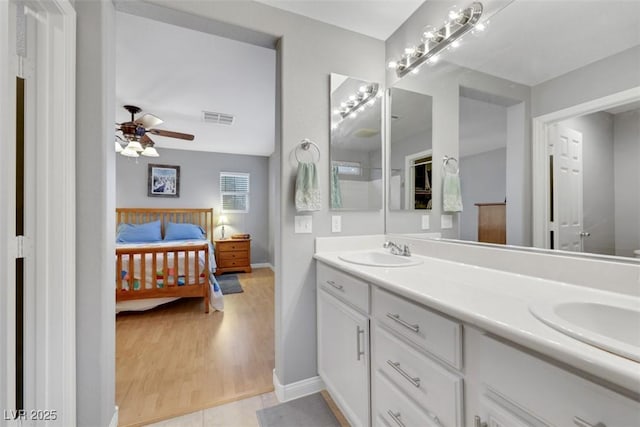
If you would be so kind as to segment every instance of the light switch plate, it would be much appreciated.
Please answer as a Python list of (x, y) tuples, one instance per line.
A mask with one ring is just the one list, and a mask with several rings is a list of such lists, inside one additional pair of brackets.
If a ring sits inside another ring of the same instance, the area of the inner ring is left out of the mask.
[(295, 216), (294, 232), (298, 234), (308, 234), (312, 233), (312, 215), (303, 215), (301, 216)]
[(334, 233), (340, 233), (341, 231), (341, 216), (337, 215), (333, 215), (331, 225), (333, 234)]
[(421, 228), (422, 230), (426, 230), (430, 228), (430, 215), (422, 215), (421, 220)]
[(441, 228), (444, 229), (449, 229), (453, 228), (453, 216), (451, 215), (441, 215)]

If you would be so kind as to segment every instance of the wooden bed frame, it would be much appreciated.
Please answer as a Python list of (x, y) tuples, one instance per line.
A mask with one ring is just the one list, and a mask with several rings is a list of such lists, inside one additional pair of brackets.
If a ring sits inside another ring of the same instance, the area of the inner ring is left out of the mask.
[[(205, 271), (209, 273), (209, 247), (207, 243), (201, 245), (154, 247), (116, 248), (116, 301), (166, 297), (204, 297), (204, 312), (209, 313), (209, 274), (194, 274), (193, 280), (189, 280), (189, 271), (200, 272), (199, 255), (204, 251)], [(209, 208), (201, 209), (170, 209), (148, 208), (116, 208), (116, 225), (121, 223), (140, 224), (160, 220), (163, 237), (167, 222), (188, 223), (199, 225), (206, 231), (207, 239), (213, 242), (213, 209)], [(125, 280), (122, 276), (123, 266), (127, 270), (129, 277), (146, 277), (146, 264), (143, 260), (151, 258), (152, 268), (154, 272), (162, 271), (162, 277), (152, 274), (152, 288), (147, 289), (143, 280), (138, 289), (134, 289), (133, 281), (129, 280), (129, 290), (124, 287)], [(184, 285), (178, 286), (178, 260), (181, 254), (183, 258)], [(135, 259), (140, 261), (138, 272), (135, 268)], [(173, 260), (168, 261), (168, 254), (173, 254)], [(162, 261), (158, 261), (158, 254), (162, 255)]]

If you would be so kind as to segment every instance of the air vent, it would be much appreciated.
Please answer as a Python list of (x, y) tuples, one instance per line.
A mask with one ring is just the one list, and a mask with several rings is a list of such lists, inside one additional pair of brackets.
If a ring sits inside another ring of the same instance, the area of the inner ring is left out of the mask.
[(234, 116), (230, 114), (220, 113), (215, 112), (203, 111), (203, 121), (207, 123), (226, 125), (232, 125), (234, 120)]

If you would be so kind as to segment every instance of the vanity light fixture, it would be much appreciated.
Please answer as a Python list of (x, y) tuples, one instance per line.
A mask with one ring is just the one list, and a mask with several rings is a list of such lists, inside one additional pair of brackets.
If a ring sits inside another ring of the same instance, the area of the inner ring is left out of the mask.
[(424, 27), (422, 38), (422, 42), (418, 46), (406, 48), (404, 54), (400, 60), (389, 62), (388, 67), (396, 70), (398, 77), (402, 77), (412, 71), (416, 73), (419, 66), (425, 62), (434, 63), (438, 61), (438, 54), (446, 50), (450, 47), (454, 48), (459, 45), (459, 39), (467, 33), (475, 29), (482, 32), (485, 28), (485, 23), (478, 22), (483, 12), (483, 5), (479, 2), (475, 2), (465, 9), (453, 9), (449, 10), (447, 19), (442, 27), (438, 28), (431, 26)]
[(376, 97), (379, 93), (379, 85), (376, 83), (371, 83), (360, 87), (357, 93), (348, 97), (348, 99), (340, 104), (340, 108), (334, 110), (334, 114), (339, 114), (343, 119), (347, 117), (353, 118), (357, 117), (358, 112), (362, 112), (366, 107), (374, 104), (376, 100)]

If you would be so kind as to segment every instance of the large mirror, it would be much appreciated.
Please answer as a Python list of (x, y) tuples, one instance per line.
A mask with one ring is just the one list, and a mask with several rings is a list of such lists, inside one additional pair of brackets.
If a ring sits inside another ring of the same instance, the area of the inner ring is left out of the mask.
[[(493, 15), (485, 30), (464, 37), (459, 46), (442, 53), (437, 64), (423, 66), (417, 75), (409, 74), (401, 79), (394, 74), (388, 81), (389, 85), (433, 94), (434, 167), (432, 180), (442, 192), (443, 157), (450, 156), (457, 160), (462, 211), (444, 212), (441, 198), (433, 198), (439, 214), (453, 216), (451, 228), (441, 229), (445, 237), (470, 241), (524, 246), (627, 257), (640, 257), (640, 129), (640, 2), (595, 0), (587, 2), (561, 1), (546, 2), (515, 0)], [(427, 26), (429, 17), (447, 13), (446, 7), (436, 4), (424, 18)], [(437, 222), (432, 220), (432, 230), (439, 230)], [(414, 25), (418, 40), (421, 29)]]
[(432, 210), (433, 185), (433, 163), (431, 117), (432, 100), (430, 96), (398, 88), (390, 88), (389, 93), (390, 124), (388, 133), (389, 143), (389, 169), (388, 173), (389, 181), (389, 190), (388, 197), (390, 210)]
[(330, 190), (330, 209), (335, 210), (382, 210), (382, 139), (381, 126), (382, 114), (381, 99), (382, 89), (378, 83), (369, 82), (338, 74), (330, 74), (331, 97)]

